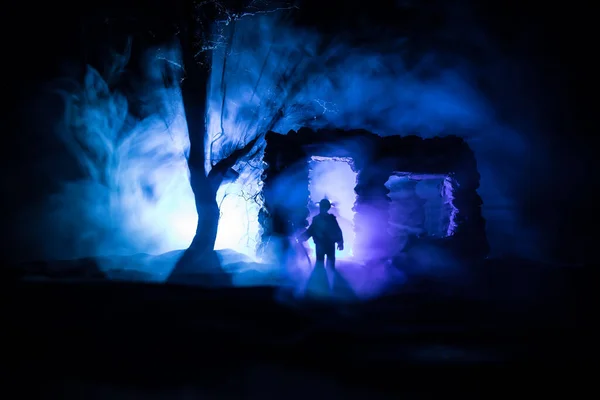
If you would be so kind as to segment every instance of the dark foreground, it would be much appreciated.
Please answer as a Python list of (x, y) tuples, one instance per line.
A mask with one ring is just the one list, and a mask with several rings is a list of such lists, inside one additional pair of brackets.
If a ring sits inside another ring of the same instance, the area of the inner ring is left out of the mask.
[(142, 283), (92, 282), (85, 283), (13, 282), (3, 287), (6, 301), (2, 355), (6, 380), (15, 398), (172, 398), (254, 398), (259, 399), (352, 398), (368, 399), (395, 398), (400, 394), (422, 399), (440, 395), (487, 396), (502, 393), (508, 395), (562, 393), (573, 395), (588, 390), (584, 372), (592, 366), (588, 279), (583, 270), (569, 275), (568, 289), (519, 307), (517, 298), (506, 308), (499, 299), (477, 300), (414, 292), (406, 292), (365, 303), (338, 305), (306, 301), (290, 303), (279, 289), (265, 287), (214, 289)]

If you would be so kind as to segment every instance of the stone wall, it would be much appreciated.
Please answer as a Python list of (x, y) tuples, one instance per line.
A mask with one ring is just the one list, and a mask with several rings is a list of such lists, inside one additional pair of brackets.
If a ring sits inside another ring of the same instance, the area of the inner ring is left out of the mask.
[[(264, 158), (265, 168), (263, 176), (264, 186), (263, 191), (264, 207), (260, 214), (263, 243), (267, 242), (272, 235), (281, 235), (302, 229), (307, 226), (308, 180), (308, 162), (311, 156), (352, 158), (352, 168), (358, 173), (355, 191), (357, 196), (354, 208), (355, 214), (354, 222), (356, 235), (354, 253), (358, 259), (363, 260), (388, 256), (394, 253), (395, 246), (387, 229), (389, 218), (389, 191), (385, 184), (394, 172), (408, 172), (424, 174), (437, 174), (446, 176), (446, 196), (450, 206), (454, 211), (449, 232), (452, 245), (462, 254), (475, 257), (484, 257), (489, 250), (485, 232), (485, 222), (481, 213), (482, 200), (476, 192), (479, 185), (479, 175), (473, 152), (461, 138), (452, 136), (423, 139), (417, 136), (394, 136), (382, 137), (364, 130), (312, 130), (303, 128), (298, 131), (291, 131), (286, 135), (270, 132), (266, 135), (267, 145)], [(292, 194), (281, 198), (279, 181), (295, 186)]]
[[(268, 244), (271, 238), (288, 236), (308, 226), (307, 220), (309, 213), (307, 206), (309, 197), (308, 184), (308, 164), (306, 154), (301, 147), (291, 144), (288, 137), (272, 132), (268, 132), (266, 138), (268, 144), (264, 154), (264, 168), (262, 176), (263, 184), (262, 198), (263, 206), (259, 213), (259, 222), (261, 226), (261, 242), (257, 251), (260, 256), (269, 253)], [(291, 182), (297, 181), (299, 184), (294, 185), (293, 192), (285, 190), (289, 180)]]
[(389, 206), (390, 200), (388, 196), (389, 190), (385, 185), (389, 177), (382, 169), (367, 165), (362, 168), (358, 173), (355, 191), (357, 196), (354, 207), (355, 215), (354, 219), (355, 233), (354, 255), (358, 259), (364, 261), (375, 258), (385, 257), (389, 251), (391, 245), (390, 241), (391, 237), (389, 233)]

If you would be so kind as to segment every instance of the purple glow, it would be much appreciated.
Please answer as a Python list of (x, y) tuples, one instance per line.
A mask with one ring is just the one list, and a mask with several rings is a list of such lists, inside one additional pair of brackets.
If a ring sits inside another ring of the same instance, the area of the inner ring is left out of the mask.
[(406, 277), (403, 272), (392, 266), (389, 262), (375, 263), (366, 265), (348, 260), (340, 260), (336, 265), (336, 271), (322, 268), (317, 269), (305, 270), (298, 280), (298, 284), (295, 290), (297, 296), (317, 296), (324, 299), (345, 300), (363, 300), (379, 296), (383, 293), (406, 282)]
[(447, 236), (450, 236), (454, 234), (456, 229), (456, 224), (455, 220), (458, 213), (458, 209), (454, 206), (452, 202), (453, 198), (453, 187), (454, 183), (451, 177), (446, 177), (443, 182), (443, 189), (442, 191), (446, 206), (450, 209), (449, 222), (447, 232)]

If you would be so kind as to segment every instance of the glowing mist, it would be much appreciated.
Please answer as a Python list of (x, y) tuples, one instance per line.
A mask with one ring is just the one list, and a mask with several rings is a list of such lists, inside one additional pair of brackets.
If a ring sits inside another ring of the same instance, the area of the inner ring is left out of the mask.
[[(208, 97), (208, 121), (207, 160), (216, 161), (227, 155), (229, 151), (270, 130), (283, 133), (302, 127), (318, 128), (367, 129), (382, 135), (416, 132), (423, 137), (464, 132), (478, 159), (482, 185), (479, 191), (485, 204), (511, 204), (512, 200), (506, 190), (516, 172), (520, 171), (527, 148), (520, 134), (497, 123), (490, 106), (469, 80), (469, 70), (460, 62), (456, 68), (442, 68), (435, 54), (424, 54), (420, 62), (408, 68), (402, 57), (403, 41), (381, 42), (377, 48), (355, 48), (342, 38), (326, 45), (316, 32), (289, 27), (274, 13), (242, 19), (224, 30), (225, 37), (232, 35), (231, 46), (218, 47), (214, 52)], [(89, 178), (67, 184), (46, 203), (46, 226), (58, 226), (53, 235), (43, 238), (49, 257), (77, 257), (106, 254), (160, 253), (188, 247), (194, 234), (197, 218), (184, 155), (189, 144), (178, 85), (182, 72), (178, 46), (148, 51), (143, 74), (131, 79), (134, 91), (126, 95), (106, 82), (110, 79), (89, 68), (84, 85), (65, 87), (66, 112), (63, 125), (56, 130)], [(217, 199), (222, 207), (216, 247), (232, 249), (252, 257), (255, 253), (258, 230), (262, 161), (258, 159), (239, 163), (234, 167), (241, 175), (237, 181), (220, 188)], [(506, 214), (501, 226), (488, 223), (488, 228), (519, 233), (516, 216)], [(123, 56), (114, 71), (122, 71), (125, 67)], [(165, 88), (165, 75), (176, 84)]]

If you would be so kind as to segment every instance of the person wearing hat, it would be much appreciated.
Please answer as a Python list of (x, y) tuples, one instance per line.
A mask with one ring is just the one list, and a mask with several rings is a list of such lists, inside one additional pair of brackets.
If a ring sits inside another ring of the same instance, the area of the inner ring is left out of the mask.
[(324, 199), (319, 202), (320, 213), (314, 217), (311, 224), (302, 236), (302, 241), (305, 241), (312, 237), (315, 244), (316, 254), (316, 266), (324, 266), (325, 260), (325, 255), (327, 258), (327, 266), (333, 269), (335, 268), (335, 244), (337, 243), (338, 250), (342, 251), (344, 247), (342, 231), (335, 216), (327, 212), (331, 209), (331, 204), (328, 199)]

